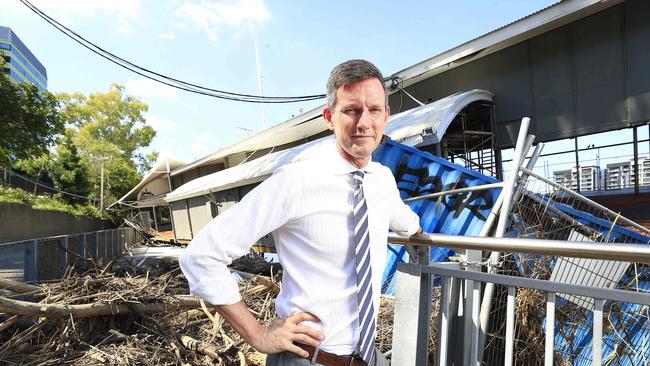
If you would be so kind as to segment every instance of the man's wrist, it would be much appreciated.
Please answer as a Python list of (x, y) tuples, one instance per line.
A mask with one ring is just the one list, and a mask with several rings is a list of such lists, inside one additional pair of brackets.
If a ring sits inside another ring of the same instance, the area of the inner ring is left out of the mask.
[(259, 347), (265, 342), (265, 339), (268, 335), (268, 326), (263, 325), (258, 322), (246, 335), (242, 335), (246, 342), (254, 348), (259, 351)]

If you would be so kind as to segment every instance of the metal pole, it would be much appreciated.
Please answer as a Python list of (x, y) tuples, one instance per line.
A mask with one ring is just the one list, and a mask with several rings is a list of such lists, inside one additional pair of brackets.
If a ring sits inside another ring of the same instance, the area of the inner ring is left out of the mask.
[(577, 187), (576, 191), (579, 192), (581, 191), (580, 182), (580, 167), (579, 162), (578, 141), (578, 137), (575, 137), (574, 142), (575, 149), (574, 150), (575, 154), (576, 174), (576, 187)]
[(23, 277), (25, 282), (34, 282), (38, 280), (38, 240), (32, 240), (24, 242), (24, 273)]
[[(494, 283), (486, 283), (480, 311), (480, 323), (479, 354), (481, 360), (484, 349), (485, 339), (488, 329), (490, 312), (491, 314), (493, 296), (495, 287)], [(524, 190), (528, 177), (527, 173), (522, 173), (521, 179), (517, 184), (512, 195), (511, 206), (508, 210), (502, 210), (500, 215), (509, 215), (516, 201)], [(526, 139), (523, 151), (519, 157), (518, 164), (513, 177), (517, 177), (517, 173), (520, 169), (525, 157), (528, 153), (534, 139), (534, 135), (529, 135)], [(497, 251), (493, 251), (490, 256), (488, 262), (488, 271), (493, 273), (496, 269), (495, 265), (501, 260), (501, 252)], [(527, 163), (527, 167), (533, 168), (535, 165), (542, 151), (544, 144), (540, 143), (536, 147)], [(503, 237), (504, 233), (504, 227), (497, 227), (495, 237)]]
[(408, 198), (402, 201), (406, 203), (419, 200), (436, 198), (438, 197), (452, 195), (462, 193), (478, 191), (487, 190), (497, 188), (502, 188), (505, 184), (502, 182), (495, 183), (473, 186), (462, 188), (445, 191), (430, 194)]
[(393, 233), (388, 233), (388, 243), (410, 245), (462, 249), (499, 251), (503, 252), (528, 253), (547, 255), (611, 260), (616, 261), (650, 263), (650, 246), (645, 245), (609, 243), (605, 246), (601, 243), (555, 240), (530, 239), (461, 236), (425, 233), (419, 234), (409, 237), (403, 237)]
[(633, 158), (634, 164), (634, 174), (635, 178), (634, 185), (634, 190), (635, 194), (639, 194), (640, 186), (640, 180), (641, 178), (639, 174), (640, 170), (639, 170), (638, 147), (638, 142), (637, 125), (633, 129), (633, 148), (634, 154)]
[(519, 168), (522, 164), (524, 157), (522, 156), (529, 124), (530, 122), (530, 118), (526, 117), (522, 119), (517, 140), (513, 161), (512, 175), (505, 186), (501, 193), (504, 197), (504, 199), (497, 226), (497, 236), (502, 236), (505, 231), (505, 227), (507, 223), (509, 212), (505, 212), (511, 207), (515, 184), (518, 177)]
[(100, 216), (103, 212), (104, 204), (104, 164), (103, 160), (101, 160), (100, 167)]
[[(171, 202), (168, 206), (169, 210), (169, 214), (172, 227), (172, 232), (175, 243), (177, 240), (177, 236), (176, 231), (173, 214), (173, 208)], [(173, 187), (169, 162), (167, 159), (166, 164), (167, 174), (169, 189), (170, 193), (173, 192)]]
[(602, 352), (603, 320), (603, 316), (604, 300), (600, 299), (594, 299), (593, 322), (593, 330), (592, 353), (592, 365), (602, 365)]
[(507, 313), (506, 325), (505, 348), (505, 359), (504, 366), (513, 366), (514, 340), (514, 334), (515, 312), (516, 288), (512, 286), (508, 287), (507, 304), (506, 315)]
[(438, 365), (447, 365), (447, 359), (448, 343), (450, 335), (450, 305), (451, 301), (450, 296), (452, 293), (452, 277), (444, 276), (442, 279), (443, 283), (441, 288), (440, 311), (437, 355)]
[[(418, 320), (419, 318), (417, 333), (417, 344), (416, 365), (426, 365), (428, 358), (428, 345), (430, 329), (432, 290), (432, 275), (427, 273), (422, 273), (420, 279), (420, 290), (418, 314)], [(430, 248), (418, 248), (418, 265), (425, 266), (429, 264)]]
[(545, 355), (544, 362), (545, 366), (553, 366), (553, 356), (555, 325), (555, 307), (556, 297), (554, 292), (548, 292), (547, 297), (547, 304), (546, 325), (545, 348)]

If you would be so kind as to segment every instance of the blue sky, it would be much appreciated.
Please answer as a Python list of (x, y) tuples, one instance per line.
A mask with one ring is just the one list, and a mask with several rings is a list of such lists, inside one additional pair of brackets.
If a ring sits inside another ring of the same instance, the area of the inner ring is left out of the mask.
[[(258, 42), (264, 94), (271, 96), (322, 94), (330, 68), (350, 58), (363, 58), (373, 61), (387, 76), (550, 5), (555, 0), (532, 0), (378, 1), (304, 1), (300, 2), (252, 0), (213, 1), (149, 0), (32, 0), (33, 4), (89, 40), (136, 64), (179, 79), (218, 89), (259, 95), (254, 43)], [(259, 131), (264, 128), (260, 105), (219, 100), (174, 89), (148, 81), (101, 58), (72, 41), (29, 10), (19, 0), (0, 0), (0, 25), (11, 27), (47, 68), (49, 91), (89, 93), (108, 90), (111, 83), (126, 85), (128, 94), (136, 96), (148, 104), (147, 122), (159, 132), (150, 149), (167, 152), (188, 162), (247, 137), (247, 130)], [(265, 105), (266, 127), (322, 104), (318, 101), (284, 105)]]

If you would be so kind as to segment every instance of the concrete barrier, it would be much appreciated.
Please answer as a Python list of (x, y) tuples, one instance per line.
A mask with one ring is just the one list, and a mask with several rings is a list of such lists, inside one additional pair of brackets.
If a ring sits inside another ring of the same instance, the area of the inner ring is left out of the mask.
[(11, 203), (0, 203), (0, 243), (12, 242), (37, 238), (72, 234), (110, 229), (114, 228), (114, 225), (109, 221), (85, 217), (76, 217), (68, 213), (57, 211), (33, 209), (30, 205)]

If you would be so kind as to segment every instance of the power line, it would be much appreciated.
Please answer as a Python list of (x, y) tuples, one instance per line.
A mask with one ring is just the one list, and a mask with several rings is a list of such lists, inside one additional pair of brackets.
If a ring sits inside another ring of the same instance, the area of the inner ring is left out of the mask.
[(182, 90), (216, 98), (235, 101), (253, 103), (291, 103), (315, 100), (325, 98), (323, 94), (316, 95), (296, 96), (266, 96), (238, 93), (206, 87), (184, 81), (156, 72), (133, 63), (110, 52), (83, 37), (69, 28), (63, 25), (48, 15), (26, 0), (19, 0), (26, 6), (36, 14), (62, 33), (92, 52), (121, 67), (148, 79)]

